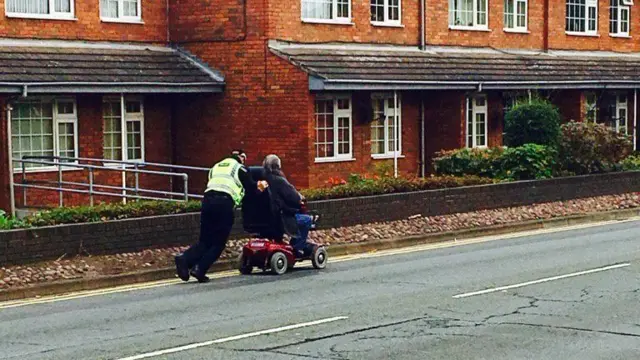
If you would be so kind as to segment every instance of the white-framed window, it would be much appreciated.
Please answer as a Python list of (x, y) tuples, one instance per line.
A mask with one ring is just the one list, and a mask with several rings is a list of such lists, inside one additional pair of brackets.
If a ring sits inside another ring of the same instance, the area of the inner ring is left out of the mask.
[(144, 137), (144, 107), (142, 99), (138, 97), (121, 96), (119, 97), (105, 97), (103, 100), (103, 156), (105, 160), (134, 161), (144, 161), (145, 156)]
[(610, 17), (610, 28), (609, 30), (611, 35), (625, 36), (629, 36), (630, 30), (630, 9), (624, 0), (610, 0), (610, 5), (609, 9)]
[(470, 148), (483, 147), (487, 147), (487, 135), (488, 131), (487, 120), (487, 111), (488, 113), (487, 99), (486, 95), (479, 94), (473, 96), (467, 97), (467, 117), (466, 146)]
[(401, 21), (401, 0), (370, 0), (371, 10), (371, 22), (374, 24), (379, 24), (400, 25)]
[(527, 32), (527, 27), (528, 5), (527, 0), (504, 0), (504, 28), (510, 30), (523, 32)]
[(302, 12), (301, 16), (303, 21), (316, 22), (343, 23), (349, 23), (351, 18), (351, 0), (302, 0)]
[(593, 35), (597, 34), (598, 0), (566, 0), (566, 32), (571, 33)]
[(6, 0), (5, 7), (5, 12), (8, 17), (43, 18), (62, 19), (74, 19), (74, 0)]
[(134, 22), (141, 22), (141, 0), (100, 0), (100, 16), (103, 21)]
[(314, 113), (315, 121), (315, 156), (316, 162), (329, 161), (351, 160), (353, 158), (352, 147), (352, 106), (350, 96), (336, 96), (332, 97), (318, 96), (315, 101), (315, 109)]
[(488, 29), (488, 4), (489, 0), (449, 0), (449, 28), (474, 29)]
[[(402, 135), (401, 100), (399, 95), (397, 98), (397, 104), (393, 94), (374, 94), (372, 97), (373, 118), (371, 124), (371, 153), (373, 158), (393, 157), (395, 149), (400, 156), (402, 149)], [(398, 109), (397, 114), (398, 117), (397, 122), (398, 126), (396, 129), (395, 124), (396, 109)]]
[(628, 103), (627, 96), (623, 94), (616, 96), (615, 115), (615, 128), (616, 132), (621, 133), (626, 135), (628, 132), (627, 120), (628, 114)]
[[(78, 158), (77, 120), (77, 106), (74, 98), (50, 98), (44, 97), (31, 99), (14, 103), (10, 115), (11, 123), (12, 157), (16, 159), (21, 159), (25, 156), (43, 156), (50, 157), (57, 156), (71, 158)], [(38, 164), (28, 164), (24, 167), (32, 169), (42, 169), (51, 168), (51, 166)], [(15, 162), (16, 168), (21, 168), (21, 163)], [(74, 161), (69, 159), (60, 161), (69, 162)], [(43, 159), (48, 162), (54, 159)]]

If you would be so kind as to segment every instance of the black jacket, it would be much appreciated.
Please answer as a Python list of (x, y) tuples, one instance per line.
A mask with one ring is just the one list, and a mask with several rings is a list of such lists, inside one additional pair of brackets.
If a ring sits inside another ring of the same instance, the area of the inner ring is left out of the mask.
[(274, 216), (280, 219), (285, 233), (291, 236), (297, 236), (298, 230), (295, 214), (301, 210), (302, 204), (302, 199), (299, 193), (292, 184), (291, 185), (280, 171), (275, 172), (267, 172), (265, 177), (269, 185), (268, 189), (270, 193), (272, 211)]

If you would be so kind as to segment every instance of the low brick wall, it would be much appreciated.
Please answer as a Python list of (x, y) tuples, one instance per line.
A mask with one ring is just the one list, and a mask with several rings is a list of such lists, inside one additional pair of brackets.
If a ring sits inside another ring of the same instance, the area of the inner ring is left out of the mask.
[[(524, 205), (589, 197), (634, 192), (640, 192), (640, 172), (620, 173), (531, 181), (406, 193), (313, 202), (308, 206), (322, 214), (321, 227), (328, 228), (384, 221), (400, 220), (417, 214), (429, 216)], [(0, 232), (0, 266), (55, 259), (63, 255), (91, 254), (95, 255), (137, 251), (149, 248), (185, 245), (196, 241), (199, 233), (199, 214), (183, 214), (114, 221), (102, 223), (55, 226), (35, 229)], [(237, 237), (246, 236), (242, 229), (242, 220), (238, 214), (232, 236)]]

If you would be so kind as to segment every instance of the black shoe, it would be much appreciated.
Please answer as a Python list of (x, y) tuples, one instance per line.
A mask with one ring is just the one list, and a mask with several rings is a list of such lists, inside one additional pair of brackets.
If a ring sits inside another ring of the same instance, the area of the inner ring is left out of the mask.
[(180, 279), (184, 281), (188, 281), (190, 277), (189, 272), (188, 265), (185, 259), (180, 255), (174, 257), (174, 259), (176, 267), (176, 271)]
[(208, 283), (210, 280), (211, 279), (204, 274), (201, 274), (199, 270), (198, 272), (197, 265), (195, 268), (190, 271), (190, 275), (194, 277), (198, 280), (199, 283)]

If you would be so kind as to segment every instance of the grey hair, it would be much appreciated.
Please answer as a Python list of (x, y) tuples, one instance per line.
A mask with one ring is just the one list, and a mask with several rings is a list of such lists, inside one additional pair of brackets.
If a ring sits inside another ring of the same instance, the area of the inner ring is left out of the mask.
[(275, 172), (280, 170), (281, 168), (281, 162), (280, 158), (276, 155), (275, 154), (271, 154), (266, 156), (263, 162), (263, 166), (267, 171), (271, 172)]

